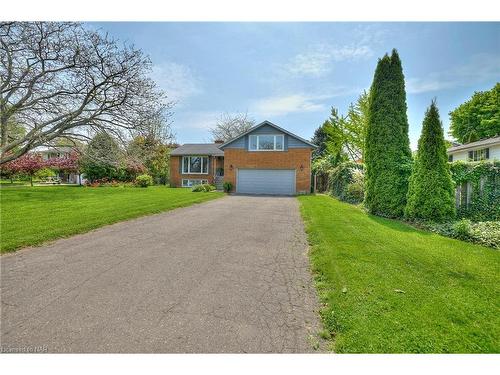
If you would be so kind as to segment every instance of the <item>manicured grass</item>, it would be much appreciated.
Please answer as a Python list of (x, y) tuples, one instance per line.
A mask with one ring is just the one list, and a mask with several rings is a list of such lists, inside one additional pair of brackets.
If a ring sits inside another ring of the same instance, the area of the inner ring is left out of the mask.
[(326, 331), (321, 334), (331, 339), (331, 349), (337, 352), (389, 353), (498, 353), (500, 349), (500, 253), (496, 250), (421, 231), (397, 221), (371, 216), (354, 206), (340, 202), (327, 196), (299, 196), (311, 246), (311, 261), (319, 294), (323, 307), (321, 314)]
[(127, 187), (102, 187), (98, 188), (58, 186), (48, 187), (12, 187), (0, 189), (1, 211), (0, 215), (1, 223), (1, 252), (7, 252), (26, 246), (39, 244), (46, 241), (87, 231), (108, 224), (148, 214), (156, 213), (221, 197), (222, 193), (215, 192), (207, 193), (195, 193), (188, 189), (176, 189), (159, 186), (145, 188)]

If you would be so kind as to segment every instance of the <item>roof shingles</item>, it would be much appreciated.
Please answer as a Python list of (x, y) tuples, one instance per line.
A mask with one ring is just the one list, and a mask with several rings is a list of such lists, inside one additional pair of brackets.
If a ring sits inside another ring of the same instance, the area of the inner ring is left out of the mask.
[(224, 156), (224, 152), (218, 147), (220, 145), (213, 143), (207, 144), (185, 144), (177, 148), (170, 153), (174, 156), (189, 155), (201, 155), (220, 156)]
[(496, 136), (498, 137), (494, 137), (481, 140), (473, 142), (455, 146), (448, 148), (446, 152), (451, 153), (459, 151), (466, 150), (477, 147), (485, 146), (489, 146), (493, 145), (500, 144), (500, 136)]

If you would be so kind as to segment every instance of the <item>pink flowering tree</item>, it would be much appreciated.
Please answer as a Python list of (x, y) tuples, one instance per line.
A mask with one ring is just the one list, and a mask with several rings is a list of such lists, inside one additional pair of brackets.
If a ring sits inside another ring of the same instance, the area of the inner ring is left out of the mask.
[[(10, 162), (6, 163), (5, 168), (13, 174), (24, 174), (30, 176), (30, 183), (33, 187), (33, 175), (41, 169), (46, 166), (43, 160), (41, 155), (37, 153), (29, 153), (31, 154), (26, 154)], [(2, 165), (2, 170), (4, 167)]]
[(3, 179), (4, 178), (10, 179), (11, 183), (13, 183), (13, 180), (17, 172), (12, 162), (10, 162), (5, 164), (0, 167), (0, 173)]
[(79, 174), (80, 165), (79, 160), (80, 162), (80, 157), (77, 152), (73, 151), (68, 155), (56, 158), (49, 159), (45, 161), (45, 167), (64, 172), (69, 173), (75, 173)]
[(141, 162), (134, 160), (127, 160), (125, 169), (127, 173), (131, 178), (136, 179), (134, 178), (138, 176), (136, 175), (142, 174), (146, 172), (146, 168)]

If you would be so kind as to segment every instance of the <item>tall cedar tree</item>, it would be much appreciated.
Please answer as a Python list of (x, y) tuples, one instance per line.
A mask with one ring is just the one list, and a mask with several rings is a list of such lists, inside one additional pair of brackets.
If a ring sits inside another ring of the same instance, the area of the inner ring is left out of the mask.
[(386, 54), (378, 63), (370, 91), (369, 117), (367, 132), (365, 152), (366, 174), (366, 185), (365, 204), (371, 213), (388, 217), (403, 217), (408, 187), (408, 179), (411, 172), (411, 151), (409, 146), (407, 110), (404, 77), (402, 69), (401, 61), (395, 49), (390, 57)]
[(436, 221), (444, 221), (452, 218), (455, 213), (453, 186), (451, 175), (447, 161), (447, 156), (443, 130), (439, 115), (438, 109), (434, 100), (427, 110), (425, 116), (423, 123), (422, 133), (418, 143), (418, 150), (409, 183), (409, 187), (405, 212), (405, 216), (409, 218)]
[(327, 119), (321, 126), (316, 129), (312, 138), (310, 141), (318, 147), (313, 151), (312, 156), (313, 160), (323, 157), (327, 153), (327, 149), (328, 133), (325, 128), (330, 124)]

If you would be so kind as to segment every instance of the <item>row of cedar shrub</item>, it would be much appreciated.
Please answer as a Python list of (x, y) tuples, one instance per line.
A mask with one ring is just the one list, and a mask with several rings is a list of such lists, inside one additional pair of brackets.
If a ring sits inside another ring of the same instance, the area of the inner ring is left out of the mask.
[[(476, 222), (500, 220), (500, 160), (491, 162), (467, 163), (460, 160), (449, 164), (453, 186), (456, 191), (455, 202), (457, 218), (467, 218)], [(332, 168), (327, 158), (320, 158), (313, 165), (313, 169), (316, 176), (317, 191), (326, 192), (345, 202), (356, 204), (363, 202), (364, 198), (364, 164), (349, 162), (344, 162)]]
[[(451, 167), (448, 163), (443, 129), (436, 103), (433, 100), (426, 112), (416, 155), (412, 158), (409, 142), (406, 97), (402, 67), (397, 53), (394, 49), (391, 56), (386, 55), (379, 60), (370, 91), (369, 110), (369, 118), (366, 136), (365, 166), (346, 161), (333, 168), (326, 158), (312, 166), (318, 174), (317, 184), (319, 189), (327, 190), (339, 199), (353, 203), (358, 203), (364, 200), (365, 205), (370, 212), (381, 216), (443, 222), (452, 220), (456, 217), (469, 217), (475, 220), (498, 220), (500, 207), (499, 196), (499, 172), (498, 163), (481, 163), (477, 165), (454, 163)], [(472, 196), (468, 205), (461, 205), (456, 212), (455, 186), (459, 186), (467, 181), (472, 188)]]
[(386, 55), (378, 62), (370, 92), (369, 117), (367, 130), (365, 155), (366, 179), (365, 205), (370, 212), (384, 217), (439, 221), (447, 221), (455, 218), (455, 207), (453, 185), (447, 159), (443, 130), (435, 100), (432, 102), (425, 115), (417, 152), (414, 160), (412, 160), (408, 133), (409, 129), (404, 78), (401, 61), (397, 53), (394, 49), (391, 56)]

